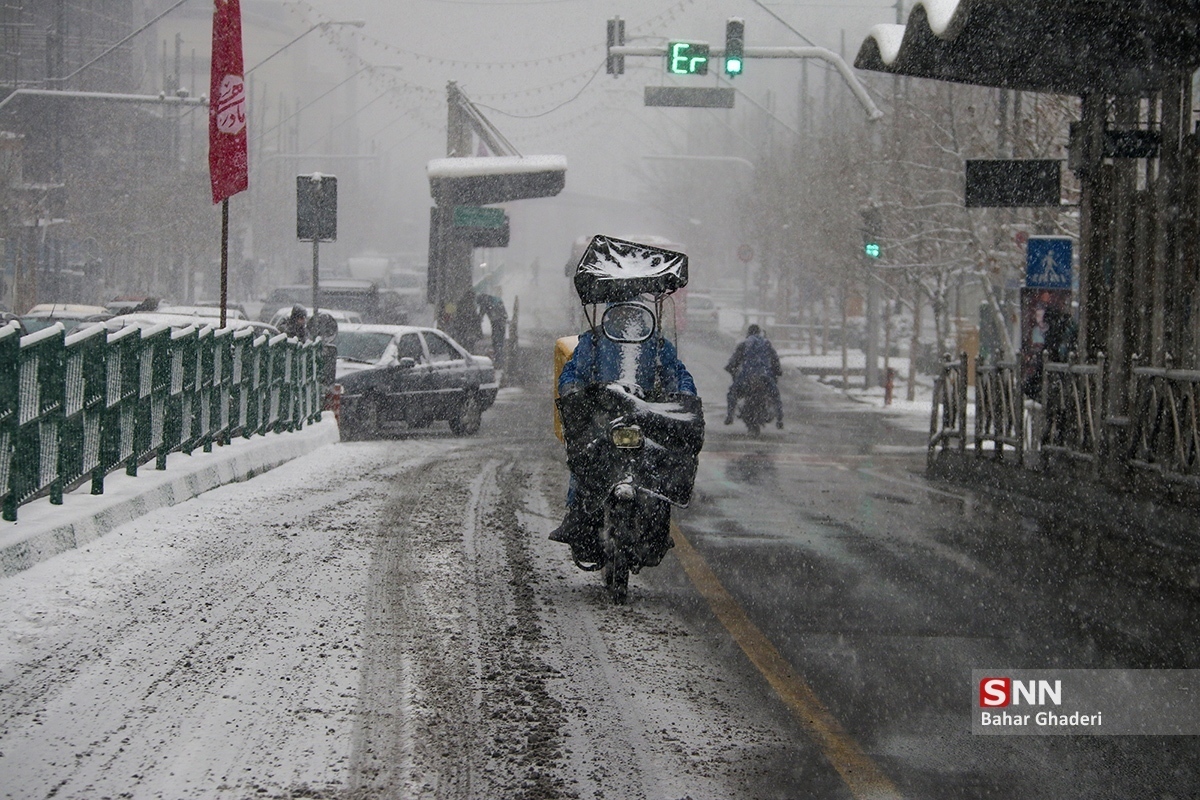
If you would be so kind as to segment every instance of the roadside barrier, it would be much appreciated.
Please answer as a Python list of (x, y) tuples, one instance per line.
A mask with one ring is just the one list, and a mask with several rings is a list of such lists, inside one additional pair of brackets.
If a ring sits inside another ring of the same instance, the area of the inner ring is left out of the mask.
[[(1104, 404), (1105, 359), (1102, 352), (1093, 363), (1043, 361), (1038, 402), (1027, 401), (1022, 392), (1021, 371), (1017, 362), (977, 363), (974, 372), (974, 450), (977, 458), (983, 458), (990, 448), (993, 460), (1003, 461), (1006, 447), (1011, 448), (1017, 465), (1024, 464), (1026, 453), (1035, 452), (1044, 460), (1051, 455), (1098, 465), (1105, 445), (1101, 414)], [(931, 466), (940, 453), (953, 448), (964, 454), (968, 444), (967, 427), (968, 394), (966, 382), (968, 359), (965, 351), (957, 361), (947, 355), (935, 383), (930, 429), (928, 461)]]
[(992, 442), (992, 457), (999, 461), (1004, 460), (1004, 446), (1012, 447), (1017, 465), (1023, 463), (1026, 443), (1025, 401), (1021, 391), (1019, 363), (1015, 362), (979, 363), (976, 368), (975, 391), (976, 404), (974, 445), (977, 457), (983, 457), (985, 442)]
[(1170, 481), (1200, 486), (1200, 371), (1173, 369), (1169, 358), (1165, 367), (1138, 366), (1133, 369), (1133, 430), (1128, 455), (1130, 465), (1138, 470), (1154, 473)]
[(300, 343), (281, 335), (270, 338), (251, 329), (128, 327), (111, 332), (99, 324), (65, 337), (61, 323), (22, 338), (16, 324), (0, 327), (0, 516), (14, 522), (20, 505), (47, 494), (52, 504), (62, 504), (63, 493), (91, 477), (91, 494), (104, 494), (104, 476), (122, 467), (133, 477), (141, 465), (153, 460), (157, 470), (166, 469), (169, 453), (208, 452), (234, 438), (297, 430), (321, 418), (321, 342)]
[(1043, 358), (1041, 394), (1043, 422), (1040, 434), (1040, 449), (1043, 459), (1050, 454), (1061, 455), (1073, 460), (1089, 462), (1095, 470), (1100, 468), (1104, 444), (1105, 374), (1105, 356), (1101, 351), (1093, 363), (1077, 362), (1073, 353), (1071, 362), (1059, 363)]
[(935, 379), (931, 416), (927, 460), (931, 466), (936, 459), (939, 450), (948, 450), (952, 444), (959, 453), (965, 453), (967, 442), (967, 406), (968, 354), (964, 351), (957, 362), (948, 353), (944, 357), (941, 371)]

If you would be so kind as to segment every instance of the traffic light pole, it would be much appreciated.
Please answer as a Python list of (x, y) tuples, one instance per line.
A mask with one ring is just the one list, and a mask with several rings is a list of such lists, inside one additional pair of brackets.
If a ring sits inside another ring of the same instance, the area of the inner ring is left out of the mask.
[[(817, 47), (784, 47), (745, 47), (742, 54), (744, 59), (768, 58), (775, 59), (817, 59), (825, 61), (835, 67), (866, 112), (870, 122), (883, 118), (883, 113), (874, 103), (866, 89), (850, 67), (839, 55), (825, 48)], [(669, 55), (667, 46), (640, 46), (618, 45), (608, 48), (608, 55), (618, 57), (657, 57), (664, 58)], [(708, 53), (710, 58), (724, 58), (726, 49), (709, 47)]]

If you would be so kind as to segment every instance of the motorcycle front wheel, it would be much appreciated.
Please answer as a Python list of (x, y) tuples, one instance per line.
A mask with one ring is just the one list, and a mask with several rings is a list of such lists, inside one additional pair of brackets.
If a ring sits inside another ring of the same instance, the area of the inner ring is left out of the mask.
[(620, 527), (631, 522), (631, 509), (621, 509), (627, 513), (620, 513), (611, 503), (606, 506), (603, 577), (606, 588), (613, 603), (621, 605), (628, 601), (628, 582), (630, 573), (627, 555), (622, 542), (628, 533)]

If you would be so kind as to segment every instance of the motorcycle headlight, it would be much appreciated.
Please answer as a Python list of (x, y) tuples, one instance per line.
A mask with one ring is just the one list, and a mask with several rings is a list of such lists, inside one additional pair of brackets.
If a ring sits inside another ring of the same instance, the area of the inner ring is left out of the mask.
[(639, 428), (635, 427), (614, 427), (611, 431), (611, 439), (614, 445), (619, 448), (632, 449), (643, 447), (643, 435)]

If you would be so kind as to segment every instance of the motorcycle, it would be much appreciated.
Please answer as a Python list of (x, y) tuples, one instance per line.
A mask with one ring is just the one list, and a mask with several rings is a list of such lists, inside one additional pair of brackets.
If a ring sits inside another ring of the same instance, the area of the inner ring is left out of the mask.
[(627, 598), (629, 575), (659, 564), (672, 544), (669, 530), (671, 505), (686, 507), (690, 501), (704, 428), (701, 398), (683, 394), (659, 403), (642, 399), (634, 387), (612, 383), (592, 385), (558, 400), (567, 446), (568, 465), (577, 479), (577, 489), (586, 516), (599, 522), (602, 558), (594, 568), (603, 570), (604, 583), (615, 603), (624, 603)]
[[(592, 383), (556, 399), (568, 461), (585, 518), (595, 521), (602, 547), (596, 562), (577, 563), (582, 569), (602, 571), (604, 583), (613, 603), (627, 602), (629, 575), (659, 564), (673, 543), (669, 531), (671, 505), (686, 507), (690, 500), (705, 430), (701, 398), (688, 394), (658, 396), (629, 381)], [(581, 260), (574, 280), (584, 307), (609, 304), (599, 325), (592, 322), (592, 331), (617, 343), (635, 345), (662, 334), (659, 325), (664, 297), (687, 283), (686, 255), (597, 235)], [(631, 301), (647, 293), (655, 298), (654, 310)]]
[(738, 401), (737, 415), (745, 424), (750, 435), (757, 438), (761, 432), (761, 428), (773, 419), (774, 415), (770, 405), (770, 379), (762, 374), (749, 379), (743, 393)]

